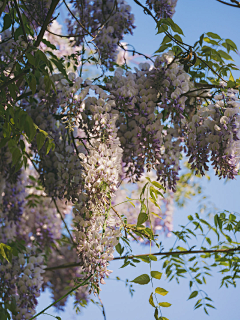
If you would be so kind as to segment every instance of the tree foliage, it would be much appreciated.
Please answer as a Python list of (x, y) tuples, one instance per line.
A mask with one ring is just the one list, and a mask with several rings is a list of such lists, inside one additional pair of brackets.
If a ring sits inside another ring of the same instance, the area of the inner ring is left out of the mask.
[[(0, 213), (0, 319), (34, 319), (54, 306), (62, 311), (69, 295), (74, 295), (74, 307), (77, 313), (91, 301), (91, 294), (100, 295), (100, 286), (111, 272), (108, 268), (110, 260), (124, 260), (121, 268), (135, 267), (140, 263), (149, 264), (149, 273), (140, 275), (126, 282), (132, 295), (134, 285), (153, 285), (149, 300), (155, 320), (165, 319), (164, 309), (172, 306), (167, 300), (168, 289), (160, 287), (163, 273), (170, 281), (175, 279), (178, 283), (189, 275), (190, 299), (195, 299), (195, 309), (202, 307), (207, 315), (209, 308), (214, 308), (212, 300), (202, 288), (216, 268), (222, 273), (221, 286), (236, 286), (240, 270), (238, 233), (240, 229), (239, 214), (226, 211), (214, 213), (213, 221), (197, 213), (188, 217), (189, 223), (177, 231), (172, 231), (173, 204), (183, 207), (187, 200), (202, 192), (201, 179), (212, 167), (219, 178), (234, 179), (239, 174), (240, 140), (239, 79), (234, 79), (233, 74), (237, 68), (231, 55), (239, 50), (234, 42), (211, 32), (201, 35), (192, 46), (184, 42), (184, 31), (173, 20), (177, 0), (134, 1), (156, 24), (157, 33), (164, 35), (159, 47), (151, 57), (137, 51), (123, 41), (125, 34), (132, 34), (135, 27), (131, 7), (123, 1), (99, 0), (88, 2), (76, 0), (14, 1), (0, 1), (1, 32), (0, 59)], [(38, 297), (47, 287), (53, 292), (54, 302), (39, 313), (35, 312)], [(135, 255), (131, 247), (132, 241), (140, 242), (145, 246), (150, 246), (150, 254)], [(158, 237), (160, 233), (177, 237), (173, 247), (167, 251)], [(144, 60), (134, 69), (129, 54), (140, 56)], [(61, 26), (62, 5), (68, 14), (65, 27)], [(106, 310), (99, 299), (104, 318)], [(239, 7), (238, 2), (232, 1), (231, 6)], [(152, 254), (153, 245), (160, 251)]]

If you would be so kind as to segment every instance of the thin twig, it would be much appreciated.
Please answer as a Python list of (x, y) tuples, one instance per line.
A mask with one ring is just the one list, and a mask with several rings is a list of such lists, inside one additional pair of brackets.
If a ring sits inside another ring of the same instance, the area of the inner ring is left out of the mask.
[[(170, 256), (177, 255), (196, 254), (215, 253), (229, 253), (237, 251), (240, 251), (240, 247), (236, 247), (238, 248), (223, 249), (209, 250), (198, 250), (178, 251), (173, 251), (163, 252), (153, 253), (150, 255), (159, 256)], [(80, 266), (80, 263), (75, 263), (66, 265), (60, 265), (55, 267), (51, 267), (44, 269), (47, 271), (52, 271), (54, 270), (68, 268)], [(135, 258), (148, 256), (148, 254), (140, 254), (142, 255), (116, 257), (112, 259), (114, 260), (113, 261), (117, 260), (130, 259), (135, 259)]]
[(0, 18), (7, 4), (7, 0), (3, 0), (2, 2), (2, 6), (0, 8)]
[(105, 320), (106, 320), (106, 315), (104, 306), (102, 301), (99, 295), (100, 294), (97, 295), (102, 307), (102, 312), (104, 319)]
[(72, 289), (66, 294), (51, 304), (46, 308), (40, 312), (29, 319), (29, 320), (33, 320), (34, 319), (38, 316), (42, 314), (51, 307), (53, 306), (60, 301), (76, 290), (80, 287), (85, 285), (86, 283), (87, 285), (88, 279), (89, 281), (92, 276), (93, 276), (92, 273), (89, 277), (80, 284)]
[[(185, 51), (186, 49), (181, 45), (188, 46), (191, 50), (192, 46), (187, 44), (183, 42), (178, 40), (171, 35), (168, 31), (164, 31), (165, 34), (173, 41), (178, 45), (184, 49)], [(158, 23), (158, 21), (154, 15), (151, 12), (148, 8), (141, 4), (138, 0), (134, 0), (134, 2), (143, 8), (145, 13), (149, 15), (153, 18), (156, 23)], [(216, 71), (207, 64), (207, 62), (202, 59), (195, 53), (196, 57), (197, 58), (201, 61), (215, 74), (222, 80), (227, 83)], [(221, 0), (216, 0), (219, 1)]]
[(50, 7), (49, 12), (48, 10), (47, 16), (42, 27), (35, 43), (35, 47), (38, 47), (42, 39), (47, 28), (52, 16), (54, 12), (56, 7), (58, 4), (60, 0), (53, 0)]
[(76, 245), (76, 243), (75, 243), (68, 227), (62, 215), (62, 214), (59, 209), (55, 199), (52, 197), (52, 199), (54, 203), (58, 213), (60, 214), (62, 222), (63, 222), (66, 229), (70, 237), (73, 244)]
[(24, 24), (22, 19), (21, 14), (19, 10), (19, 8), (16, 0), (13, 0), (15, 5), (16, 10), (19, 18), (20, 22), (23, 32), (24, 38), (26, 43), (28, 43), (27, 35), (26, 32)]
[(240, 3), (236, 1), (231, 0), (231, 2), (237, 3), (237, 5), (231, 4), (221, 0), (217, 0), (217, 1), (226, 5), (231, 6), (236, 8), (240, 8)]

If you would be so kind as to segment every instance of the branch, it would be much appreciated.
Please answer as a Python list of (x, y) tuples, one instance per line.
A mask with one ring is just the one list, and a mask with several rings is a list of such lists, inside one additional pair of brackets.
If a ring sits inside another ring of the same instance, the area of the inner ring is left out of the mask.
[[(240, 251), (240, 247), (236, 247), (238, 248), (223, 249), (209, 250), (198, 250), (178, 251), (171, 251), (165, 252), (153, 253), (150, 255), (159, 256), (170, 256), (177, 255), (196, 254), (215, 253), (229, 253), (237, 251)], [(51, 267), (44, 269), (47, 271), (52, 271), (54, 270), (68, 268), (80, 266), (80, 263), (75, 263), (66, 265), (60, 265), (55, 267)], [(128, 258), (128, 259), (132, 259), (145, 256), (149, 255), (147, 254), (142, 254), (140, 255), (133, 256), (129, 256), (117, 257), (113, 258), (113, 260), (122, 260)]]
[(102, 312), (104, 319), (105, 320), (106, 320), (106, 315), (104, 306), (102, 301), (98, 293), (97, 295), (102, 307)]
[[(187, 46), (191, 49), (192, 49), (192, 46), (185, 43), (174, 38), (168, 31), (164, 31), (165, 34), (174, 42), (179, 46), (185, 50), (187, 49), (182, 46), (182, 45)], [(134, 2), (143, 8), (145, 13), (149, 15), (153, 18), (156, 23), (158, 23), (158, 21), (147, 7), (141, 4), (138, 0), (134, 0)], [(227, 83), (216, 71), (207, 64), (207, 62), (202, 59), (195, 53), (196, 57), (197, 58), (202, 62), (215, 74), (222, 80)], [(216, 0), (219, 1), (221, 0)]]
[(72, 234), (70, 232), (70, 230), (69, 230), (67, 225), (59, 209), (55, 199), (52, 197), (52, 199), (54, 203), (58, 213), (60, 214), (62, 222), (63, 222), (66, 229), (70, 237), (73, 244), (76, 245), (76, 244), (73, 239)]
[(85, 32), (93, 38), (93, 36), (84, 26), (76, 17), (67, 4), (65, 0), (63, 0), (63, 1), (69, 12), (76, 21), (81, 27)]
[(238, 5), (231, 4), (221, 0), (217, 0), (217, 1), (226, 5), (231, 6), (236, 8), (240, 8), (240, 2), (232, 0), (229, 1), (236, 3)]
[(34, 45), (36, 46), (34, 47), (38, 47), (43, 37), (49, 23), (54, 12), (56, 7), (60, 0), (53, 0), (52, 2), (46, 18), (42, 27), (36, 41)]
[(26, 32), (23, 21), (21, 15), (21, 13), (20, 13), (18, 5), (16, 0), (13, 0), (15, 5), (16, 10), (20, 21), (21, 26), (23, 31), (25, 42), (28, 43), (27, 35)]
[(135, 50), (136, 49), (131, 50), (133, 49), (127, 49), (119, 42), (118, 41), (118, 46), (123, 50), (126, 52), (131, 52), (134, 54), (132, 55), (137, 54), (144, 57), (146, 59), (152, 60), (151, 61), (153, 64), (154, 62), (154, 60), (150, 57), (149, 57), (146, 55)]
[(29, 319), (29, 320), (33, 320), (34, 319), (38, 316), (42, 314), (51, 307), (53, 306), (60, 301), (76, 290), (80, 287), (85, 285), (86, 283), (87, 285), (88, 279), (89, 281), (92, 276), (93, 276), (92, 273), (89, 277), (80, 284), (72, 289), (63, 296), (51, 304), (46, 308), (40, 312)]
[(3, 0), (2, 2), (2, 6), (0, 8), (0, 18), (7, 4), (7, 0)]
[(25, 74), (29, 72), (31, 70), (28, 68), (13, 78), (6, 82), (0, 86), (0, 90), (4, 89), (6, 87), (10, 84), (18, 80)]

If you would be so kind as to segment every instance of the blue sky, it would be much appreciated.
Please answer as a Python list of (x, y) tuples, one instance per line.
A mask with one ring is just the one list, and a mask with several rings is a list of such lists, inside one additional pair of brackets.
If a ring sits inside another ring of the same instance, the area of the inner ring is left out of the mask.
[[(218, 34), (223, 38), (228, 38), (232, 40), (240, 47), (239, 27), (240, 15), (240, 9), (228, 7), (214, 0), (178, 0), (174, 21), (179, 24), (185, 35), (184, 41), (189, 44), (193, 44), (202, 33), (211, 31)], [(137, 268), (129, 267), (120, 270), (121, 262), (113, 261), (109, 268), (114, 271), (111, 278), (102, 288), (101, 297), (106, 310), (107, 320), (144, 320), (153, 319), (153, 309), (148, 302), (151, 291), (151, 286), (134, 286), (136, 291), (132, 299), (124, 283), (113, 280), (118, 276), (123, 280), (127, 278), (131, 280), (143, 273), (149, 273), (149, 266), (142, 262)], [(190, 293), (187, 280), (177, 285), (175, 281), (168, 283), (165, 279), (161, 279), (157, 285), (166, 289), (170, 293), (162, 300), (172, 303), (171, 308), (165, 308), (163, 315), (172, 320), (196, 320), (209, 319), (202, 309), (193, 310), (194, 302), (186, 300)], [(210, 320), (222, 320), (226, 318), (233, 320), (240, 320), (239, 302), (240, 288), (219, 289), (220, 276), (216, 273), (213, 278), (209, 279), (204, 289), (214, 301), (216, 309), (210, 311)], [(161, 35), (155, 35), (155, 25), (151, 18), (144, 14), (141, 9), (131, 2), (130, 3), (135, 14), (135, 22), (136, 28), (133, 36), (126, 36), (125, 41), (134, 45), (137, 51), (151, 55), (160, 46)], [(209, 196), (219, 209), (240, 212), (240, 179), (226, 183), (218, 180), (212, 173), (210, 182), (203, 181), (205, 195)], [(91, 320), (103, 319), (101, 311), (91, 303), (80, 315), (75, 315), (71, 298), (65, 311), (57, 314), (53, 308), (48, 310), (49, 314), (61, 316), (62, 320), (72, 320), (76, 319)], [(197, 212), (197, 201), (193, 200), (185, 209), (176, 209), (174, 213), (174, 229), (177, 230), (179, 224), (185, 224), (188, 215)], [(37, 310), (39, 311), (51, 303), (50, 295), (48, 291), (41, 296)], [(133, 249), (137, 254), (149, 252), (147, 247), (134, 245)], [(161, 240), (167, 249), (174, 241), (174, 237), (167, 239), (162, 236)], [(161, 272), (162, 264), (159, 260), (153, 264), (152, 268)], [(38, 319), (51, 320), (52, 316), (42, 315)], [(236, 64), (240, 66), (240, 57), (235, 54)], [(239, 73), (235, 72), (234, 76), (239, 77)]]

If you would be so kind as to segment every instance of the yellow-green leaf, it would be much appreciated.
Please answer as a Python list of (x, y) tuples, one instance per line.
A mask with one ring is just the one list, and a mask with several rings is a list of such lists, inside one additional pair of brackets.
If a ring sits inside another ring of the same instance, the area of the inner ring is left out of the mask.
[(163, 296), (164, 296), (168, 294), (168, 291), (163, 288), (158, 287), (155, 289), (155, 293), (159, 294)]
[(171, 304), (167, 302), (160, 302), (158, 305), (162, 307), (169, 307), (173, 304)]
[(156, 279), (160, 280), (162, 276), (162, 273), (161, 273), (157, 271), (151, 271), (151, 276)]

